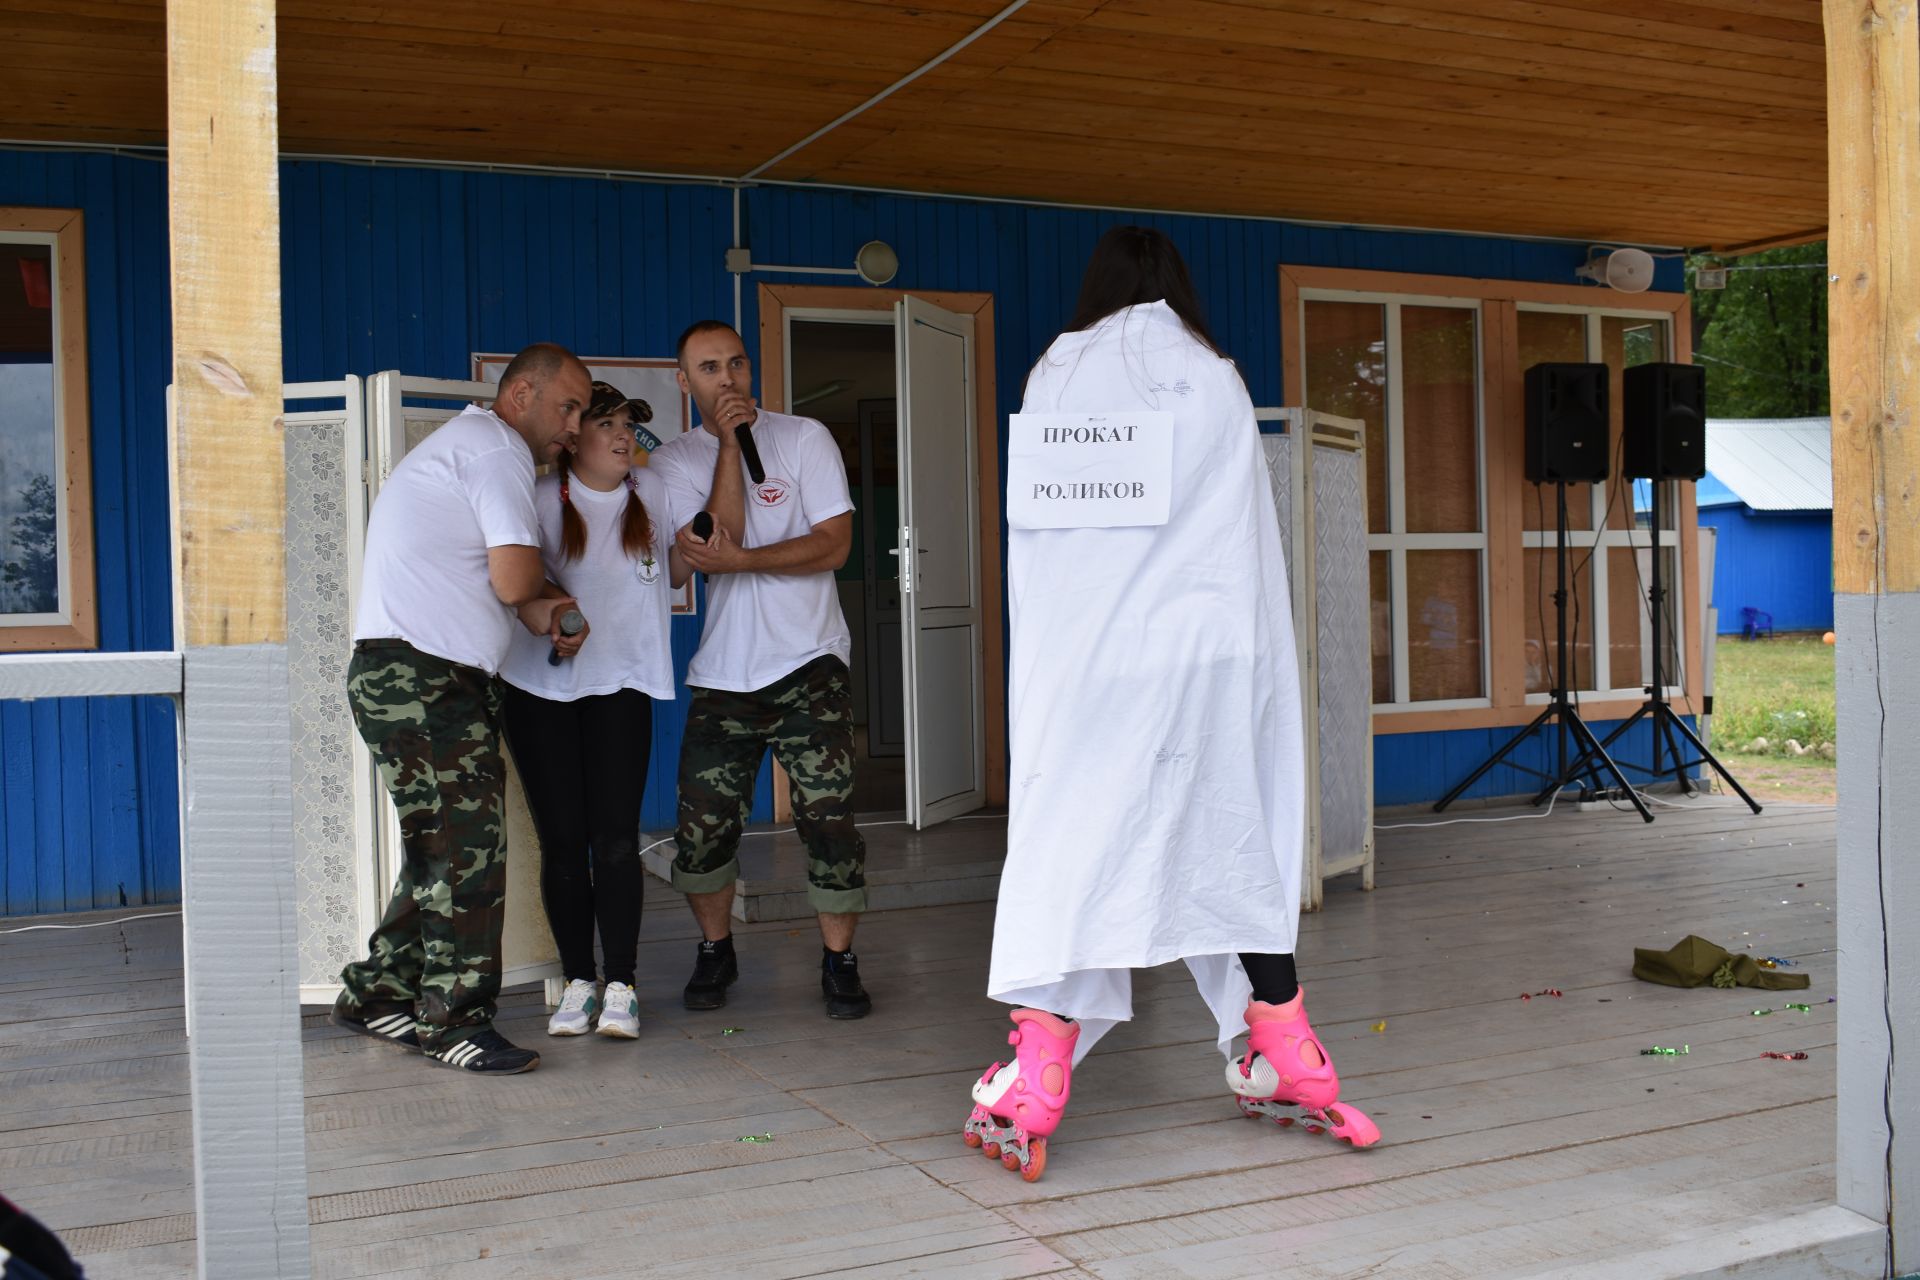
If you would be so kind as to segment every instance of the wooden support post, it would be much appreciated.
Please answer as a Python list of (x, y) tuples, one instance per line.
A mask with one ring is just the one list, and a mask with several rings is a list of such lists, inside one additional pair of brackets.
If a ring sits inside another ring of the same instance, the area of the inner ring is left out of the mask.
[(1913, 976), (1920, 961), (1920, 830), (1904, 815), (1903, 792), (1920, 774), (1920, 442), (1920, 113), (1920, 21), (1906, 0), (1827, 0), (1825, 7), (1830, 181), (1829, 273), (1840, 820), (1838, 832), (1838, 1198), (1841, 1206), (1890, 1225), (1890, 1275), (1920, 1271), (1920, 985)]
[(172, 466), (175, 534), (176, 646), (184, 651), (183, 744), (186, 965), (199, 1275), (210, 1278), (303, 1278), (311, 1275), (293, 893), (286, 631), (275, 7), (272, 0), (168, 0), (169, 199), (174, 361)]
[(273, 0), (168, 0), (169, 190), (177, 434), (175, 440), (176, 568), (185, 634), (175, 637), (180, 647), (285, 642), (284, 563), (284, 465), (281, 423), (281, 342), (275, 16)]

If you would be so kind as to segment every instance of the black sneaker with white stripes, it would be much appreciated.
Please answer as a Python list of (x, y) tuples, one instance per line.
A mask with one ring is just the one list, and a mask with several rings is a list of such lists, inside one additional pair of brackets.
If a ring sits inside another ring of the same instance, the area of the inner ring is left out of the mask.
[(400, 1006), (387, 1006), (369, 1010), (350, 1005), (344, 995), (336, 1001), (328, 1017), (331, 1025), (395, 1045), (415, 1054), (423, 1052), (412, 1011)]
[(441, 1064), (476, 1073), (497, 1074), (514, 1074), (534, 1070), (540, 1062), (538, 1052), (514, 1046), (490, 1026), (465, 1039), (429, 1053), (431, 1059)]

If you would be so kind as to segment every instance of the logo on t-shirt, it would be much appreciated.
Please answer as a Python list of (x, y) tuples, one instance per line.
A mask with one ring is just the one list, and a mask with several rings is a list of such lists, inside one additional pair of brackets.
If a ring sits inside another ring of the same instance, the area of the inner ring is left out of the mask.
[(641, 584), (651, 586), (658, 582), (660, 575), (657, 561), (650, 552), (643, 555), (641, 559), (635, 561), (635, 576)]
[(793, 486), (787, 481), (777, 477), (770, 477), (753, 488), (753, 499), (762, 506), (775, 507), (784, 503), (790, 495)]

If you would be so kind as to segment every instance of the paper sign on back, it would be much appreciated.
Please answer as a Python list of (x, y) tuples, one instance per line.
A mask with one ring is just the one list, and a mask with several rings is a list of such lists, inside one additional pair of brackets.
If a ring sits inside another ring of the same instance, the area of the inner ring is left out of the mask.
[(1062, 413), (1016, 414), (1010, 417), (1006, 513), (1011, 529), (1048, 529), (1163, 525), (1169, 517), (1172, 481), (1172, 413), (1118, 409), (1108, 413)]

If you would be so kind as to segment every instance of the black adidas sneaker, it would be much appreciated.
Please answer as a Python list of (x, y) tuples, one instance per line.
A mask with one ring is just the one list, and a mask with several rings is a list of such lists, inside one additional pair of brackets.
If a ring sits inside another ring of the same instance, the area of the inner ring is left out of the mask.
[(488, 1027), (463, 1040), (443, 1047), (428, 1054), (434, 1062), (471, 1072), (487, 1074), (514, 1074), (534, 1070), (539, 1064), (539, 1055), (534, 1051), (515, 1046), (492, 1028)]
[(399, 1005), (381, 1006), (374, 1009), (366, 1009), (350, 1006), (344, 996), (337, 1000), (327, 1018), (332, 1025), (394, 1045), (413, 1053), (423, 1052), (415, 1026), (415, 1019), (411, 1010)]

